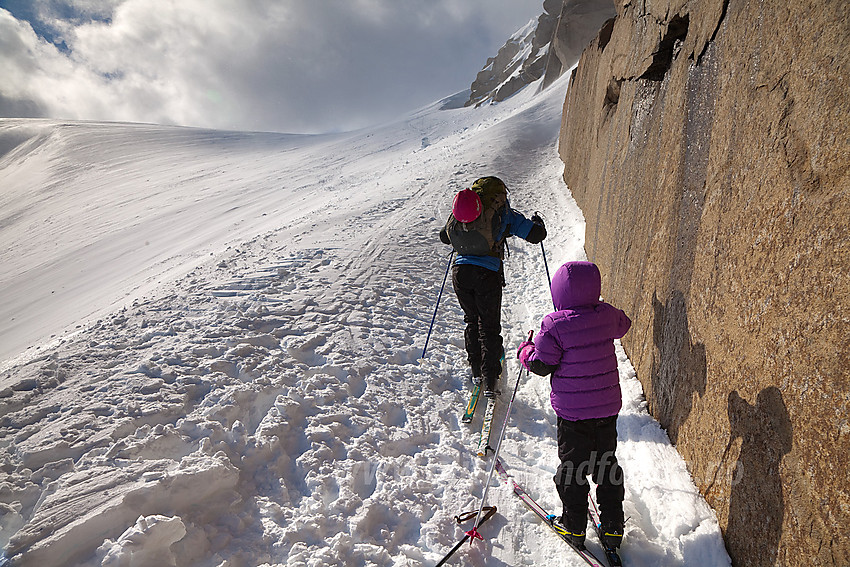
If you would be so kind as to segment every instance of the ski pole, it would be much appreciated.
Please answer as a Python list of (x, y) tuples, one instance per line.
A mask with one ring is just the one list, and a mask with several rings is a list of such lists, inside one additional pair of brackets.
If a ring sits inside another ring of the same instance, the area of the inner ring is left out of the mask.
[(505, 434), (513, 403), (515, 399), (522, 374), (521, 368), (507, 409), (505, 419), (499, 437), (494, 454), (481, 502), (473, 528), (466, 534), (470, 536), (470, 544), (476, 539), (484, 539), (477, 531), (487, 495), (492, 479), (502, 442)]
[[(551, 290), (551, 278), (545, 251), (542, 240), (540, 243), (544, 264), (546, 270), (547, 276), (549, 283), (549, 287)], [(536, 211), (534, 216), (539, 218), (539, 213)], [(542, 218), (541, 221), (542, 223)]]
[(548, 264), (545, 251), (542, 240), (540, 243), (544, 264), (546, 270), (547, 276), (549, 283), (549, 287), (551, 291), (551, 278), (548, 266)]
[(421, 357), (424, 359), (437, 314), (438, 309), (443, 291), (451, 265), (454, 254), (454, 250), (453, 249), (449, 256), (449, 260), (447, 264), (446, 270), (437, 300), (434, 312)]

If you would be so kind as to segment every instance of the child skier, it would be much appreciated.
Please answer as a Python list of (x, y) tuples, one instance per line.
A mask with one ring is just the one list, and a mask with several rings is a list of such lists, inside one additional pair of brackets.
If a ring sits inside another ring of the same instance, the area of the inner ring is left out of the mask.
[(580, 548), (584, 546), (587, 517), (589, 485), (586, 476), (590, 475), (598, 486), (596, 494), (600, 510), (603, 544), (612, 548), (618, 548), (623, 538), (624, 522), (623, 504), (624, 496), (623, 474), (615, 455), (617, 436), (616, 423), (622, 400), (613, 340), (623, 337), (632, 324), (624, 312), (600, 300), (601, 276), (597, 266), (590, 262), (569, 262), (562, 265), (551, 280), (551, 293), (556, 311), (544, 317), (536, 339), (521, 344), (517, 354), (524, 367), (539, 375), (552, 374), (550, 400), (557, 417), (557, 439), (560, 464), (553, 479), (563, 504), (562, 522), (572, 541)]

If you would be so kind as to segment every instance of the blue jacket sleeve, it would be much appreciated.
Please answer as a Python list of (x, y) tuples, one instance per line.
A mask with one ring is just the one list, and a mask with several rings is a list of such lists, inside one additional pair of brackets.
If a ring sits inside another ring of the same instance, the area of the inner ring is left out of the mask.
[(504, 236), (517, 236), (526, 240), (535, 223), (523, 216), (522, 214), (508, 206), (507, 213), (504, 218), (504, 224), (506, 225), (503, 231)]

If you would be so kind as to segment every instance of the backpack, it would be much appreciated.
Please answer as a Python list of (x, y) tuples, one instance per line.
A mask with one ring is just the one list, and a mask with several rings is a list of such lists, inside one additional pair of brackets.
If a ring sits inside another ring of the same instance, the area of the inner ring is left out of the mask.
[(502, 221), (508, 205), (507, 189), (504, 183), (497, 177), (483, 177), (474, 182), (471, 189), (478, 194), (482, 202), (482, 213), (473, 221), (469, 223), (463, 223), (455, 219), (454, 215), (450, 215), (446, 225), (446, 232), (453, 247), (459, 255), (495, 256), (502, 259), (505, 239), (504, 235), (500, 235)]

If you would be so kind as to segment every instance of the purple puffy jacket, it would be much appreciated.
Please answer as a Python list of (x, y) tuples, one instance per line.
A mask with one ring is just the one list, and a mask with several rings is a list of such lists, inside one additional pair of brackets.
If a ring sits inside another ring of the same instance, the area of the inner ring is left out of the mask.
[(534, 340), (535, 348), (528, 361), (538, 360), (549, 366), (557, 366), (551, 377), (551, 403), (558, 417), (571, 421), (608, 417), (618, 414), (622, 404), (615, 350), (613, 340), (623, 337), (632, 324), (624, 312), (600, 300), (601, 276), (597, 266), (590, 262), (569, 262), (560, 267), (552, 279), (551, 294), (557, 311), (544, 317), (540, 331)]

